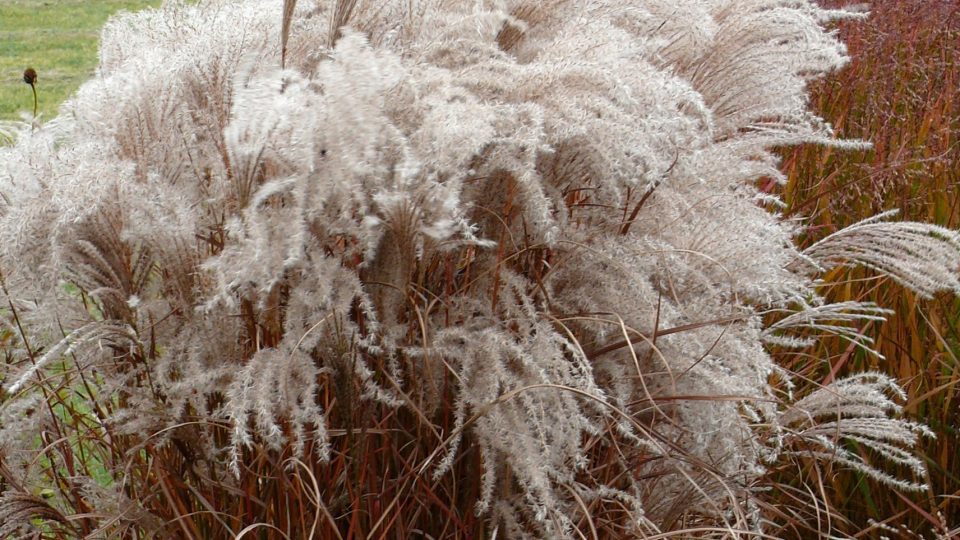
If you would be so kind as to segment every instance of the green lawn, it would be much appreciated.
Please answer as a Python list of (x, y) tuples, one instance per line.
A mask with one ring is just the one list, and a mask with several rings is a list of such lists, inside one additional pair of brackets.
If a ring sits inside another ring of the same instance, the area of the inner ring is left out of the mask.
[(32, 112), (33, 99), (30, 87), (22, 81), (24, 68), (33, 67), (38, 74), (39, 109), (43, 118), (48, 120), (55, 115), (59, 106), (79, 85), (93, 74), (97, 63), (98, 38), (101, 27), (110, 15), (121, 10), (136, 10), (160, 4), (160, 0), (0, 0), (0, 120), (18, 119), (21, 112)]

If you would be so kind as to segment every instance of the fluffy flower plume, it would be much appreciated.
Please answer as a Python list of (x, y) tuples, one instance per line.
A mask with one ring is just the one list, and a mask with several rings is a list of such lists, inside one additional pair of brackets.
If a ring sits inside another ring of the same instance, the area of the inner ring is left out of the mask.
[[(103, 31), (99, 70), (45, 128), (20, 132), (16, 145), (0, 150), (0, 257), (14, 361), (5, 366), (6, 408), (42, 389), (71, 366), (98, 388), (85, 394), (114, 415), (101, 420), (117, 433), (177, 449), (192, 447), (193, 470), (243, 486), (257, 448), (324, 466), (336, 455), (352, 456), (354, 430), (412, 431), (427, 452), (410, 457), (420, 475), (440, 483), (475, 465), (479, 485), (466, 493), (436, 491), (460, 512), (478, 512), (490, 530), (511, 538), (577, 538), (587, 504), (623, 535), (656, 534), (691, 524), (758, 532), (769, 522), (751, 501), (768, 464), (791, 454), (800, 441), (815, 445), (817, 455), (868, 472), (895, 486), (912, 488), (924, 479), (898, 479), (840, 450), (840, 438), (856, 440), (922, 476), (922, 467), (908, 452), (921, 428), (901, 421), (884, 391), (897, 385), (879, 377), (856, 378), (791, 404), (773, 384), (779, 373), (763, 343), (793, 344), (788, 329), (803, 326), (860, 340), (848, 323), (881, 318), (887, 312), (871, 304), (826, 306), (816, 293), (817, 273), (833, 264), (858, 263), (880, 270), (924, 294), (956, 288), (960, 241), (954, 232), (918, 224), (862, 222), (800, 252), (793, 241), (801, 226), (765, 209), (757, 178), (779, 177), (773, 146), (831, 139), (830, 127), (808, 112), (804, 85), (845, 62), (845, 49), (824, 26), (851, 13), (822, 10), (806, 0), (385, 1), (251, 2), (177, 3), (112, 19)], [(25, 456), (32, 437), (21, 420), (0, 427), (0, 451)], [(134, 480), (116, 484), (111, 505), (134, 496)], [(344, 504), (335, 478), (323, 504)], [(765, 328), (762, 317), (775, 310), (789, 315)], [(138, 505), (143, 527), (159, 520)]]

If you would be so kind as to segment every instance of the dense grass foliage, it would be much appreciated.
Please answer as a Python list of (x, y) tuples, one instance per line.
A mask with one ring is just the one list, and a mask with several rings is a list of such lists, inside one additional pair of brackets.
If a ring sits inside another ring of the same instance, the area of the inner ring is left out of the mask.
[[(868, 215), (898, 207), (904, 218), (930, 222), (956, 229), (960, 223), (960, 2), (955, 0), (870, 2), (870, 19), (843, 23), (839, 29), (853, 59), (846, 68), (811, 86), (812, 108), (833, 124), (839, 137), (872, 141), (870, 150), (846, 150), (810, 145), (784, 152), (783, 169), (790, 179), (782, 192), (788, 215), (813, 217), (804, 241), (809, 244)], [(883, 358), (866, 353), (840, 339), (819, 339), (816, 347), (779, 357), (811, 384), (824, 384), (839, 376), (868, 369), (886, 372), (902, 383), (908, 395), (906, 410), (916, 419), (927, 423), (937, 435), (922, 442), (931, 478), (930, 489), (910, 496), (879, 489), (868, 477), (832, 471), (818, 473), (837, 514), (850, 522), (840, 528), (851, 534), (865, 529), (879, 535), (883, 528), (868, 526), (868, 519), (899, 529), (893, 536), (960, 535), (960, 369), (960, 307), (952, 294), (925, 299), (886, 278), (862, 269), (839, 268), (825, 276), (824, 294), (833, 301), (869, 300), (896, 311), (885, 323), (864, 322), (857, 330), (874, 339)]]
[(32, 113), (33, 99), (29, 87), (22, 82), (23, 70), (32, 66), (39, 74), (39, 113), (48, 120), (55, 115), (60, 104), (86, 80), (93, 75), (96, 65), (99, 32), (108, 17), (120, 10), (135, 10), (160, 5), (160, 0), (0, 0), (0, 120), (20, 119), (20, 113), (27, 112)]
[[(8, 123), (15, 142), (0, 152), (0, 482), (0, 538), (392, 538), (804, 538), (911, 534), (948, 537), (955, 522), (957, 346), (954, 293), (960, 292), (960, 237), (956, 228), (956, 57), (938, 50), (957, 46), (954, 2), (878, 6), (873, 20), (799, 0), (592, 0), (208, 1), (116, 17), (104, 28), (99, 70), (50, 122)], [(839, 142), (816, 114), (833, 121), (840, 136), (873, 140), (875, 146)], [(845, 72), (846, 50), (833, 31), (838, 23), (856, 58)]]

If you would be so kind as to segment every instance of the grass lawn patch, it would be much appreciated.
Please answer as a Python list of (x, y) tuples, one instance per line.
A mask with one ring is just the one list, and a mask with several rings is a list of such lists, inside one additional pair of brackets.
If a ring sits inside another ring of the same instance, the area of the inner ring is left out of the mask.
[(92, 76), (96, 68), (100, 29), (109, 16), (120, 10), (132, 11), (160, 4), (160, 0), (0, 0), (0, 120), (18, 120), (22, 112), (32, 113), (33, 98), (30, 88), (22, 79), (24, 68), (33, 67), (38, 73), (39, 112), (46, 121), (55, 116), (59, 106), (84, 81)]

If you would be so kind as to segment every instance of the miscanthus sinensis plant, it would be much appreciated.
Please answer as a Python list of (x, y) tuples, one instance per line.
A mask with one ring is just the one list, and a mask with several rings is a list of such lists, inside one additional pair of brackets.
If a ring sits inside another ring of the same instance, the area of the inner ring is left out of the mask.
[[(870, 351), (856, 324), (884, 318), (888, 311), (870, 303), (829, 304), (817, 294), (818, 276), (838, 265), (864, 264), (926, 295), (959, 287), (960, 237), (951, 230), (878, 216), (837, 232), (801, 252), (794, 243), (805, 223), (778, 216), (776, 197), (756, 187), (758, 178), (782, 178), (770, 148), (809, 141), (833, 143), (830, 127), (807, 111), (805, 84), (845, 63), (844, 48), (827, 28), (832, 20), (857, 14), (823, 10), (804, 0), (612, 1), (442, 0), (261, 2), (252, 0), (181, 3), (112, 19), (103, 30), (99, 69), (50, 123), (21, 129), (15, 145), (0, 150), (0, 250), (5, 355), (0, 433), (0, 536), (34, 533), (66, 538), (390, 537), (603, 538), (779, 534), (779, 526), (805, 512), (763, 504), (771, 468), (809, 458), (854, 468), (897, 489), (923, 489), (925, 466), (910, 450), (926, 428), (901, 417), (897, 382), (875, 372), (840, 380), (806, 396), (792, 394), (791, 374), (774, 364), (767, 347), (803, 347), (815, 335), (838, 335)], [(829, 535), (830, 515), (816, 530)]]

